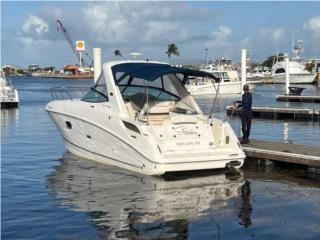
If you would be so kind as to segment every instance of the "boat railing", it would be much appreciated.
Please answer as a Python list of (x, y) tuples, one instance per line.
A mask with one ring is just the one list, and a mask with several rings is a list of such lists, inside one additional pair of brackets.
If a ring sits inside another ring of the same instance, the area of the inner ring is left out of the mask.
[(71, 100), (80, 99), (88, 92), (89, 88), (87, 87), (54, 87), (50, 89), (51, 96), (53, 100)]

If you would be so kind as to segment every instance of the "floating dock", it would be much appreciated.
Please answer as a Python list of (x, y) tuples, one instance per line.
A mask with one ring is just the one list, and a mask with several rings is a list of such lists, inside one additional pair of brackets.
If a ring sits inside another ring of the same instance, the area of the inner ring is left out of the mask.
[(297, 102), (307, 102), (316, 103), (320, 103), (320, 96), (304, 96), (286, 95), (278, 95), (276, 98), (277, 101)]
[[(299, 108), (271, 107), (252, 107), (253, 118), (254, 117), (258, 118), (273, 119), (280, 119), (284, 120), (285, 119), (302, 120), (306, 120), (319, 122), (320, 120), (320, 109), (303, 109)], [(238, 115), (240, 110), (233, 111), (233, 106), (227, 106), (226, 108), (228, 116), (229, 115), (236, 116)]]
[(252, 157), (258, 159), (271, 160), (284, 162), (297, 164), (301, 164), (316, 167), (320, 167), (320, 146), (311, 146), (307, 145), (295, 144), (281, 142), (260, 140), (250, 140), (251, 144), (242, 145), (242, 147), (245, 152), (247, 157)]

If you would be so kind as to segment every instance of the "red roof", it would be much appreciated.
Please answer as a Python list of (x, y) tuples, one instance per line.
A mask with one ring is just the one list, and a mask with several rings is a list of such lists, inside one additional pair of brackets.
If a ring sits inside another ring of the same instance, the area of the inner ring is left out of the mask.
[(68, 65), (64, 66), (65, 71), (66, 70), (68, 70), (77, 69), (75, 70), (79, 69), (79, 66), (73, 65)]

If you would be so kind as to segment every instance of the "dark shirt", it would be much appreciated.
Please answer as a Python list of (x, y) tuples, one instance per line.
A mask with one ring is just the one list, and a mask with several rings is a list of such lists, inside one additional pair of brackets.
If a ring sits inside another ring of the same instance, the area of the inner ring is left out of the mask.
[(250, 92), (247, 92), (242, 95), (242, 101), (237, 101), (237, 103), (241, 103), (238, 106), (238, 108), (242, 107), (242, 113), (246, 115), (252, 114), (252, 96)]

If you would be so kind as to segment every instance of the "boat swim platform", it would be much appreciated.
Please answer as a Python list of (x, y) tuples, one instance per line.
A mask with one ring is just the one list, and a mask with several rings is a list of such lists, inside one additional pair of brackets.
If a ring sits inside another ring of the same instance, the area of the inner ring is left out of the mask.
[[(297, 120), (305, 120), (317, 122), (320, 122), (320, 109), (297, 108), (275, 107), (252, 107), (252, 116), (255, 118), (269, 119), (280, 120), (286, 120), (290, 119)], [(239, 116), (239, 109), (235, 110), (233, 110), (233, 106), (228, 106), (226, 107), (227, 113), (227, 115), (232, 116), (234, 117)]]
[(277, 101), (295, 102), (305, 102), (316, 103), (320, 103), (320, 96), (305, 96), (287, 95), (278, 95), (276, 98)]
[(312, 146), (308, 145), (296, 144), (282, 142), (261, 140), (250, 140), (251, 144), (243, 144), (242, 147), (247, 157), (258, 159), (269, 160), (291, 163), (296, 164), (300, 164), (315, 167), (320, 167), (320, 146)]

